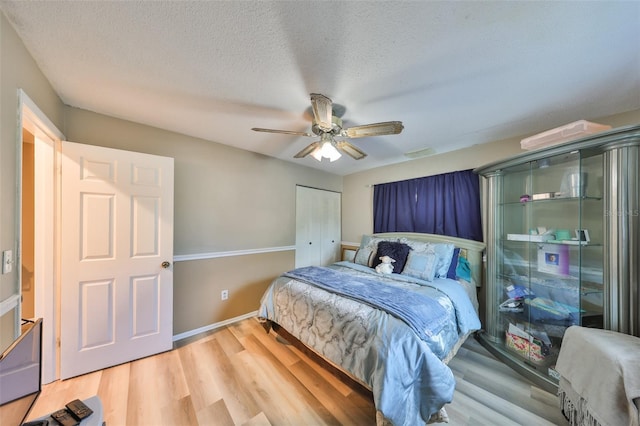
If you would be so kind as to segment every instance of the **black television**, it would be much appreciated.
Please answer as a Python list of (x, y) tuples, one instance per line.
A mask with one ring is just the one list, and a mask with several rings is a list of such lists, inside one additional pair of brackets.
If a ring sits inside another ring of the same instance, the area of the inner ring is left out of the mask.
[(41, 391), (42, 328), (42, 319), (38, 319), (23, 326), (22, 334), (0, 355), (0, 423), (4, 426), (19, 426), (24, 422), (35, 403)]

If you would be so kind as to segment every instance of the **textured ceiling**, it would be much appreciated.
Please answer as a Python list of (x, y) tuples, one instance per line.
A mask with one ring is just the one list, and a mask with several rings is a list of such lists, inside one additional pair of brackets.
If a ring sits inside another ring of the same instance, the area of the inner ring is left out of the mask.
[[(514, 136), (534, 134), (579, 119), (590, 119), (640, 108), (640, 2), (594, 1), (580, 2), (340, 1), (285, 2), (281, 1), (70, 1), (0, 1), (1, 8), (62, 100), (68, 105), (225, 144), (343, 175), (408, 159), (404, 153), (429, 148), (439, 153)], [(346, 156), (335, 162), (291, 158), (316, 138), (253, 132), (252, 127), (310, 131), (311, 118), (307, 112), (310, 92), (322, 93), (345, 107), (345, 127), (398, 119), (406, 126), (402, 134), (350, 140), (370, 155), (359, 162)]]

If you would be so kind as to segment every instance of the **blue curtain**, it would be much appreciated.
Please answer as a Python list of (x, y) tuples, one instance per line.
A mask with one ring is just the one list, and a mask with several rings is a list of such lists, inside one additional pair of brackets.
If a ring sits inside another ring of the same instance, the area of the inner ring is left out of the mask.
[(446, 235), (468, 239), (482, 241), (482, 226), (481, 221), (479, 177), (471, 170), (461, 171), (378, 185), (374, 185), (374, 232), (416, 232)]
[(392, 184), (374, 185), (374, 232), (387, 232), (385, 231), (375, 231), (375, 229), (392, 229), (403, 232), (411, 232), (413, 228), (416, 195), (415, 190), (415, 186), (412, 181), (400, 181)]

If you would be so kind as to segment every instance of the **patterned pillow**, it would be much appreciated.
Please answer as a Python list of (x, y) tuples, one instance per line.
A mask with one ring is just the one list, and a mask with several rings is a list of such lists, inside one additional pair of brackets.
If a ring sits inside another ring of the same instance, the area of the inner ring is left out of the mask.
[(379, 242), (387, 240), (381, 239), (383, 238), (374, 237), (370, 235), (362, 235), (361, 242), (359, 248), (356, 252), (354, 260), (354, 264), (355, 263), (370, 267), (376, 267), (373, 264), (378, 247)]
[(403, 243), (390, 241), (380, 241), (378, 244), (378, 249), (374, 259), (372, 267), (376, 267), (381, 262), (379, 257), (388, 256), (396, 261), (393, 264), (393, 273), (401, 273), (405, 265), (409, 253), (411, 249), (408, 245)]
[(435, 252), (430, 250), (424, 251), (413, 251), (412, 249), (408, 256), (406, 264), (402, 272), (402, 274), (429, 281), (433, 281), (435, 274), (436, 257)]
[(354, 263), (359, 264), (370, 267), (372, 267), (373, 260), (375, 253), (375, 251), (368, 248), (359, 248), (356, 252), (354, 260)]

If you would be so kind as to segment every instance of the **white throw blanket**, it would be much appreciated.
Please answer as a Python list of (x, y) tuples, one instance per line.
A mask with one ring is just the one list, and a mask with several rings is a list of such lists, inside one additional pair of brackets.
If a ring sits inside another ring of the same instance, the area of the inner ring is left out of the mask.
[(562, 377), (560, 384), (560, 398), (564, 408), (574, 412), (578, 417), (573, 419), (572, 424), (597, 424), (611, 426), (627, 425), (632, 426), (640, 426), (640, 338), (612, 331), (572, 326), (566, 330), (556, 365), (556, 369)]

